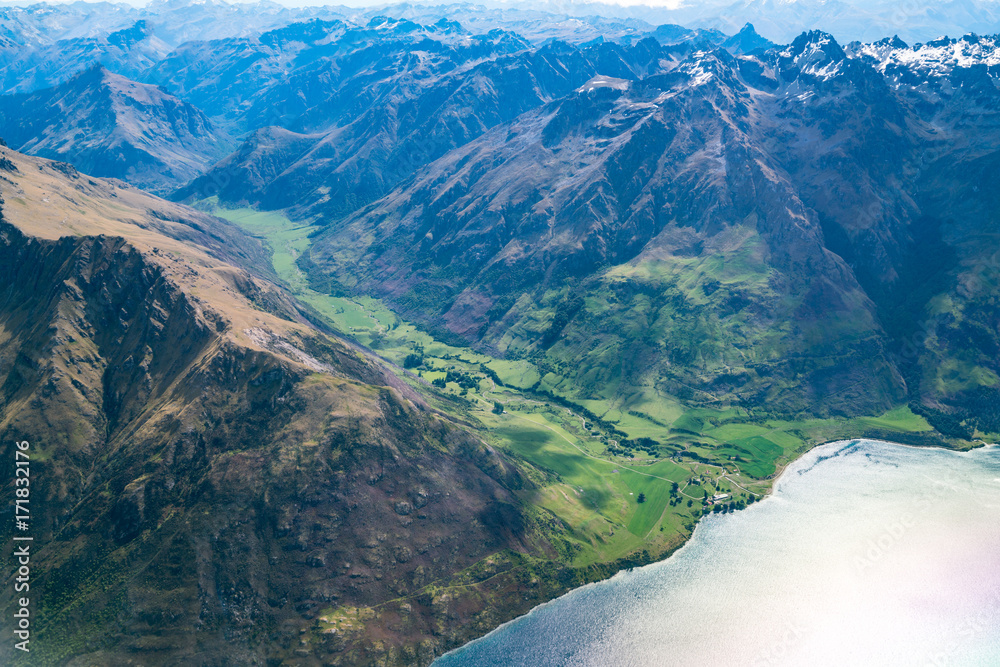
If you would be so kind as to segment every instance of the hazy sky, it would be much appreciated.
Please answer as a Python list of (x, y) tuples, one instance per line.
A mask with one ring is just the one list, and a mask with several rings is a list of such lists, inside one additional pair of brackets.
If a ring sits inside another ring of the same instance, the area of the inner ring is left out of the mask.
[[(325, 2), (321, 0), (264, 0), (290, 7), (323, 6), (382, 6), (407, 2), (414, 4), (436, 5), (455, 4), (462, 2), (473, 4), (507, 4), (507, 0), (491, 0), (487, 2), (480, 0), (399, 0), (395, 2), (387, 2), (383, 0), (336, 0)], [(71, 2), (104, 2), (121, 3), (139, 7), (151, 4), (146, 0), (0, 0), (0, 6), (26, 6), (34, 4), (67, 4)], [(641, 5), (660, 8), (673, 9), (685, 4), (685, 0), (603, 0), (603, 4), (632, 5)], [(534, 5), (554, 12), (559, 5), (576, 4), (588, 4), (566, 0), (558, 0), (554, 2), (539, 2)], [(223, 0), (231, 4), (254, 4), (259, 0)]]
[[(468, 2), (494, 8), (506, 5), (520, 9), (535, 9), (556, 14), (591, 15), (640, 19), (652, 25), (677, 23), (690, 27), (716, 29), (728, 34), (735, 34), (749, 21), (761, 35), (778, 43), (788, 43), (805, 30), (820, 29), (832, 34), (840, 41), (873, 41), (896, 34), (909, 43), (922, 42), (945, 35), (960, 36), (969, 32), (992, 34), (1000, 32), (1000, 0), (814, 0), (471, 0), (407, 0), (412, 3), (431, 6)], [(288, 7), (336, 5), (353, 7), (384, 7), (400, 3), (373, 0), (275, 0)], [(31, 0), (0, 0), (0, 4), (31, 4)], [(148, 0), (118, 0), (140, 7), (148, 4)]]

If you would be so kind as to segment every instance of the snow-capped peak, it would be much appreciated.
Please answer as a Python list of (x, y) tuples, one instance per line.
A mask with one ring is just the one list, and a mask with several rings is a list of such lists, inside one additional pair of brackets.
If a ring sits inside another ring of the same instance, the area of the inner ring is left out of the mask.
[(959, 39), (942, 38), (923, 44), (916, 44), (911, 47), (900, 41), (893, 43), (884, 40), (870, 44), (851, 45), (855, 56), (872, 59), (876, 68), (883, 73), (893, 67), (903, 67), (922, 77), (932, 77), (947, 76), (956, 68), (965, 68), (980, 64), (991, 68), (1000, 64), (1000, 40), (995, 36), (980, 36), (970, 32)]

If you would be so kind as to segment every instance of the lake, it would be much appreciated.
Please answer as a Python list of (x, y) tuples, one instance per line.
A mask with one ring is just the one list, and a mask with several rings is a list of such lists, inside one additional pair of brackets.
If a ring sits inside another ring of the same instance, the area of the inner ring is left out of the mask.
[(863, 440), (821, 445), (790, 465), (778, 479), (772, 495), (744, 511), (703, 518), (688, 543), (668, 559), (576, 590), (437, 660), (433, 667), (539, 665), (623, 666), (846, 665), (1000, 665), (1000, 447), (990, 446), (964, 453)]

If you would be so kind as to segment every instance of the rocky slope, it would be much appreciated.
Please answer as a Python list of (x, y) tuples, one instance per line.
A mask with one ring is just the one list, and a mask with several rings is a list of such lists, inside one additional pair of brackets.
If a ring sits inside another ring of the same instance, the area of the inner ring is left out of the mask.
[[(551, 548), (513, 492), (527, 483), (507, 459), (433, 412), (380, 361), (313, 327), (300, 307), (268, 279), (267, 254), (260, 244), (222, 221), (152, 198), (120, 182), (91, 179), (71, 167), (0, 149), (0, 273), (0, 432), (8, 461), (15, 440), (31, 441), (32, 629), (30, 664), (250, 664), (288, 661), (297, 664), (419, 663), (563, 589), (573, 579), (541, 579), (530, 596), (504, 601), (505, 590), (522, 586), (516, 579), (495, 578), (493, 589), (479, 590), (474, 577), (444, 600), (422, 591), (429, 582), (442, 583), (499, 552), (546, 557)], [(361, 619), (333, 634), (317, 619), (322, 609), (367, 607), (408, 595), (410, 603), (385, 606), (383, 617)], [(14, 487), (9, 466), (0, 479), (9, 498)], [(15, 660), (10, 642), (0, 649), (0, 660)], [(13, 586), (7, 586), (0, 605), (9, 611)]]
[[(411, 318), (428, 309), (451, 331), (507, 354), (536, 350), (557, 358), (582, 360), (571, 382), (600, 397), (601, 388), (690, 386), (711, 396), (759, 392), (746, 400), (803, 409), (845, 390), (861, 377), (831, 372), (838, 368), (854, 368), (875, 380), (878, 390), (868, 399), (851, 394), (859, 409), (876, 409), (902, 397), (901, 382), (879, 349), (879, 329), (872, 308), (845, 262), (825, 247), (822, 228), (779, 163), (761, 148), (759, 130), (766, 115), (754, 108), (758, 92), (743, 81), (737, 61), (723, 51), (689, 60), (671, 72), (636, 81), (596, 79), (569, 95), (444, 157), (402, 188), (323, 238), (312, 256), (322, 265), (335, 258), (358, 269), (339, 273), (345, 283), (360, 274), (362, 289), (375, 289), (406, 309)], [(793, 399), (783, 384), (791, 372), (801, 375)], [(806, 369), (792, 359), (812, 358)]]
[(23, 152), (73, 163), (77, 168), (99, 176), (120, 178), (152, 191), (166, 191), (200, 174), (226, 150), (229, 140), (201, 111), (154, 86), (137, 83), (96, 65), (59, 86), (26, 94), (0, 97), (0, 120), (7, 143)]
[[(531, 76), (531, 64), (507, 66), (508, 54), (523, 51), (528, 45), (518, 36), (501, 31), (475, 36), (446, 21), (426, 27), (411, 22), (377, 18), (363, 28), (323, 23), (297, 24), (242, 44), (229, 42), (214, 46), (212, 54), (179, 52), (160, 65), (150, 78), (199, 101), (212, 113), (230, 115), (238, 125), (258, 128), (234, 154), (175, 195), (180, 199), (217, 195), (223, 202), (250, 203), (267, 208), (284, 208), (301, 201), (314, 209), (348, 211), (381, 195), (408, 171), (477, 135), (483, 127), (512, 117), (536, 103), (547, 87), (558, 86), (566, 74), (544, 62), (539, 66), (554, 80), (537, 93), (521, 87)], [(226, 90), (217, 89), (217, 66), (233, 71), (223, 79), (232, 82)], [(504, 106), (495, 102), (516, 87), (519, 99)], [(191, 61), (189, 70), (176, 65), (179, 57)], [(291, 70), (276, 78), (275, 69)], [(240, 57), (229, 54), (238, 48)]]

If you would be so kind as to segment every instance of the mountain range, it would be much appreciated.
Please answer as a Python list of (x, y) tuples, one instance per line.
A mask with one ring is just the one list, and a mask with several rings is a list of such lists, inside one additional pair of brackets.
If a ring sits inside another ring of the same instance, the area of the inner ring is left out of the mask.
[[(173, 0), (138, 8), (110, 4), (0, 9), (0, 429), (5, 457), (19, 440), (31, 440), (37, 664), (428, 664), (439, 655), (572, 588), (670, 554), (707, 512), (739, 510), (766, 493), (781, 467), (818, 442), (862, 436), (962, 448), (1000, 434), (1000, 325), (995, 169), (1000, 165), (1000, 37), (969, 33), (911, 44), (882, 30), (887, 5), (847, 11), (840, 2), (710, 4), (683, 9), (460, 5), (306, 9)], [(957, 20), (921, 8), (910, 33), (945, 24), (988, 25), (992, 7), (968, 2)], [(763, 37), (751, 24), (712, 21), (719, 14), (764, 17)], [(829, 30), (785, 31), (819, 21)]]
[[(344, 290), (378, 293), (411, 317), (501, 355), (543, 360), (555, 375), (552, 382), (582, 399), (614, 398), (627, 404), (660, 391), (710, 401), (745, 401), (791, 412), (867, 412), (905, 400), (958, 406), (992, 387), (997, 370), (988, 352), (997, 341), (984, 300), (994, 281), (986, 238), (995, 223), (990, 188), (968, 179), (995, 160), (997, 89), (992, 78), (994, 39), (970, 37), (910, 47), (898, 40), (842, 48), (830, 35), (813, 31), (785, 46), (755, 55), (732, 56), (727, 51), (696, 52), (647, 76), (597, 76), (570, 93), (492, 130), (431, 163), (379, 201), (323, 228), (313, 247), (312, 260)], [(970, 335), (987, 347), (967, 346)], [(927, 247), (937, 254), (928, 266)]]
[(750, 21), (769, 39), (786, 43), (802, 32), (821, 28), (843, 41), (873, 41), (895, 33), (908, 42), (925, 42), (947, 35), (961, 35), (971, 31), (982, 34), (1000, 31), (1000, 14), (991, 0), (955, 0), (934, 4), (902, 3), (886, 0), (863, 3), (856, 0), (715, 0), (672, 7), (654, 4), (585, 2), (539, 3), (489, 1), (474, 3), (399, 3), (374, 7), (325, 6), (321, 7), (289, 7), (273, 2), (231, 3), (220, 0), (162, 0), (139, 7), (123, 3), (65, 3), (55, 12), (46, 4), (0, 6), (0, 36), (32, 48), (65, 40), (90, 39), (131, 28), (139, 20), (156, 27), (157, 37), (174, 48), (185, 42), (250, 36), (292, 23), (313, 19), (342, 20), (362, 25), (379, 14), (427, 25), (443, 18), (462, 24), (474, 33), (484, 33), (497, 26), (518, 33), (538, 46), (551, 39), (581, 43), (597, 38), (618, 39), (644, 35), (662, 24), (683, 25), (694, 30), (733, 34)]
[[(461, 33), (421, 39), (419, 47), (426, 55), (418, 59), (409, 56), (415, 24), (387, 20), (376, 29), (409, 35), (403, 40), (391, 36), (377, 41), (382, 56), (377, 62), (382, 71), (374, 70), (369, 58), (355, 58), (358, 52), (320, 59), (306, 58), (309, 63), (273, 89), (255, 86), (260, 101), (251, 103), (245, 117), (251, 122), (269, 125), (251, 135), (240, 149), (176, 195), (180, 198), (216, 196), (225, 203), (250, 203), (268, 208), (299, 207), (304, 215), (312, 213), (338, 214), (375, 200), (415, 169), (480, 136), (483, 132), (575, 89), (599, 70), (613, 75), (634, 77), (645, 73), (662, 58), (672, 58), (675, 51), (649, 38), (630, 48), (604, 42), (582, 48), (559, 42), (535, 50), (515, 35), (499, 31), (475, 38)], [(339, 41), (353, 43), (358, 39), (351, 30)]]
[(63, 83), (95, 63), (104, 63), (118, 74), (134, 78), (163, 58), (171, 51), (170, 46), (154, 35), (152, 27), (146, 20), (140, 20), (133, 25), (108, 34), (93, 37), (66, 39), (35, 45), (25, 44), (26, 36), (19, 36), (21, 43), (11, 40), (0, 51), (0, 69), (3, 73), (0, 89), (12, 93), (26, 93)]

